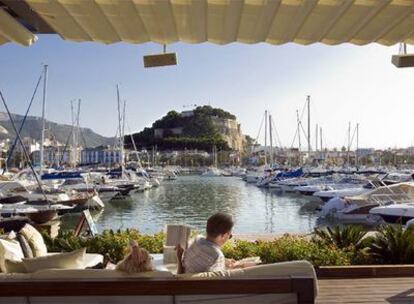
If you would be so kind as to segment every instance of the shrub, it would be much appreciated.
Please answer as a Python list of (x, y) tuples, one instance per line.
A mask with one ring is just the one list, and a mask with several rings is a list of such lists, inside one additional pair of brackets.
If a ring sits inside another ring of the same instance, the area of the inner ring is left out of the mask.
[(350, 260), (349, 255), (334, 246), (320, 246), (313, 242), (302, 237), (291, 236), (287, 234), (273, 241), (258, 241), (254, 242), (240, 241), (235, 241), (232, 243), (226, 244), (223, 248), (223, 252), (227, 258), (239, 259), (252, 256), (259, 256), (264, 264), (271, 263), (296, 260), (307, 260), (315, 266), (342, 265), (350, 265)]
[(411, 228), (404, 230), (401, 225), (395, 226), (388, 225), (386, 226), (381, 226), (378, 230), (377, 236), (373, 237), (371, 244), (369, 246), (369, 251), (376, 263), (393, 264), (397, 264), (414, 263), (414, 230)]
[(111, 230), (106, 230), (94, 237), (88, 238), (74, 236), (73, 231), (60, 231), (58, 236), (53, 239), (49, 236), (45, 234), (43, 236), (47, 247), (50, 252), (72, 251), (77, 249), (86, 247), (88, 253), (98, 253), (104, 256), (105, 263), (107, 262), (116, 263), (122, 259), (126, 253), (130, 240), (136, 240), (141, 247), (146, 249), (151, 253), (161, 253), (163, 249), (164, 237), (164, 233), (159, 233), (152, 235), (144, 235), (139, 233), (138, 230), (132, 229), (127, 229), (125, 230), (119, 230), (115, 231)]
[(314, 236), (313, 240), (317, 242), (319, 241), (324, 244), (329, 245), (333, 245), (340, 249), (345, 249), (353, 246), (357, 249), (365, 247), (362, 241), (366, 234), (367, 233), (362, 226), (353, 225), (349, 225), (344, 227), (337, 226), (333, 228), (328, 227), (325, 229), (314, 229)]
[[(378, 233), (372, 237), (366, 237), (366, 232), (360, 227), (351, 227), (322, 230), (315, 230), (314, 238), (310, 239), (287, 234), (272, 241), (249, 241), (235, 240), (224, 245), (222, 249), (225, 256), (237, 260), (248, 257), (259, 256), (264, 264), (296, 260), (307, 260), (315, 266), (336, 266), (356, 264), (391, 264), (414, 263), (414, 228), (405, 230), (400, 226), (383, 226), (378, 229)], [(105, 262), (117, 263), (124, 257), (130, 240), (136, 240), (140, 245), (151, 253), (162, 253), (165, 236), (163, 232), (152, 235), (143, 235), (134, 229), (128, 230), (107, 230), (93, 238), (75, 237), (71, 231), (60, 231), (58, 237), (53, 239), (46, 235), (44, 237), (48, 250), (52, 252), (69, 251), (85, 247), (89, 253), (101, 253), (105, 258)]]
[(328, 227), (325, 229), (314, 229), (314, 234), (312, 240), (315, 243), (320, 246), (324, 246), (335, 247), (349, 255), (352, 264), (372, 264), (372, 259), (368, 252), (368, 247), (372, 239), (366, 236), (367, 232), (362, 226), (356, 225), (349, 225), (343, 227), (337, 226), (333, 228)]

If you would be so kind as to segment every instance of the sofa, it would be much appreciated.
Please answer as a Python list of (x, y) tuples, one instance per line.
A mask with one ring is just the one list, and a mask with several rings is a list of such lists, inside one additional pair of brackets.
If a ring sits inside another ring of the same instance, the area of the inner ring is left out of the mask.
[[(243, 269), (237, 269), (220, 272), (210, 272), (195, 274), (184, 274), (176, 275), (176, 264), (165, 264), (162, 255), (153, 255), (155, 271), (129, 274), (116, 270), (87, 268), (102, 262), (102, 254), (86, 254), (85, 248), (66, 253), (48, 253), (42, 237), (32, 226), (26, 225), (17, 235), (18, 242), (8, 234), (7, 239), (0, 239), (0, 267), (6, 271), (0, 274), (0, 304), (37, 303), (86, 303), (90, 304), (113, 303), (133, 303), (190, 304), (195, 303), (218, 304), (239, 303), (243, 304), (258, 303), (314, 303), (318, 291), (316, 275), (313, 267), (308, 261), (298, 261), (256, 266)], [(26, 258), (27, 251), (33, 251), (34, 258)]]
[(83, 270), (55, 269), (42, 270), (32, 273), (6, 273), (0, 274), (0, 304), (37, 303), (86, 303), (90, 304), (99, 303), (140, 303), (181, 304), (203, 303), (210, 304), (247, 303), (314, 303), (318, 290), (315, 272), (312, 265), (306, 261), (295, 261), (266, 265), (262, 265), (244, 269), (209, 273), (175, 275), (170, 271), (158, 271), (130, 274), (114, 270), (82, 269)]

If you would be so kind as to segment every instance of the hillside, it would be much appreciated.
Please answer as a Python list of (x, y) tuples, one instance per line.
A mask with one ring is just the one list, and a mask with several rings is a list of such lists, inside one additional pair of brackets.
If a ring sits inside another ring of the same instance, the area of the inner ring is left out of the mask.
[[(173, 150), (196, 149), (207, 151), (211, 151), (214, 145), (219, 150), (233, 150), (236, 142), (238, 143), (237, 149), (241, 146), (242, 136), (239, 126), (234, 115), (221, 109), (208, 106), (200, 106), (191, 111), (179, 113), (175, 111), (170, 111), (162, 118), (154, 122), (150, 128), (146, 128), (142, 131), (132, 135), (138, 148), (150, 148), (156, 145), (158, 150)], [(131, 137), (128, 135), (125, 140), (127, 146), (132, 147)]]
[[(83, 138), (85, 140), (87, 147), (93, 147), (102, 145), (113, 144), (113, 139), (106, 137), (100, 135), (88, 128), (81, 128), (81, 144), (84, 145)], [(62, 143), (66, 142), (71, 132), (72, 126), (48, 121), (47, 120), (46, 125), (47, 130), (46, 135), (49, 136), (53, 136), (58, 141)], [(28, 116), (21, 134), (22, 138), (26, 137), (30, 137), (36, 140), (40, 140), (41, 136), (42, 122), (41, 118), (32, 116)], [(14, 139), (15, 135), (12, 125), (6, 113), (0, 111), (0, 125), (7, 130), (7, 134), (4, 132), (0, 133), (0, 138), (3, 139), (7, 138)], [(24, 117), (21, 115), (13, 114), (13, 119), (18, 129)]]

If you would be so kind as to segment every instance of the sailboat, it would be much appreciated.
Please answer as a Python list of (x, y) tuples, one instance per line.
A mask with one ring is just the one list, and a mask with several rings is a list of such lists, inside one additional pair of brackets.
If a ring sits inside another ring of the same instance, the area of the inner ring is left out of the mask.
[[(47, 189), (45, 189), (40, 180), (38, 175), (34, 169), (29, 156), (21, 138), (20, 133), (17, 128), (7, 104), (3, 96), (0, 91), (1, 100), (5, 108), (13, 129), (16, 134), (18, 141), (22, 147), (23, 153), (32, 172), (35, 178), (38, 187), (30, 192), (24, 185), (14, 182), (10, 182), (15, 184), (8, 188), (10, 195), (3, 191), (2, 193), (3, 197), (8, 196), (10, 197), (19, 194), (19, 199), (24, 198), (27, 200), (15, 203), (16, 201), (9, 200), (10, 204), (0, 206), (0, 214), (8, 214), (12, 213), (15, 214), (10, 207), (21, 210), (23, 205), (26, 207), (32, 207), (29, 211), (28, 208), (23, 208), (28, 213), (20, 212), (28, 216), (35, 214), (34, 220), (40, 222), (47, 221), (57, 216), (58, 209), (66, 209), (71, 207), (65, 207), (60, 204), (62, 197), (58, 194), (52, 193), (48, 197)], [(42, 116), (44, 119), (44, 107), (46, 96), (47, 65), (45, 65), (43, 74), (44, 82)], [(41, 160), (43, 160), (43, 144), (41, 147)], [(43, 122), (42, 139), (44, 139), (44, 120)], [(8, 181), (3, 181), (3, 183), (8, 183)], [(3, 203), (7, 202), (3, 199)], [(54, 197), (57, 200), (53, 200)]]
[(217, 148), (216, 146), (213, 146), (212, 153), (213, 162), (213, 166), (210, 167), (205, 170), (201, 175), (201, 176), (206, 177), (216, 177), (223, 176), (223, 172), (218, 167)]
[(124, 142), (125, 114), (126, 102), (124, 101), (123, 105), (123, 109), (121, 113), (121, 103), (119, 90), (119, 86), (117, 84), (116, 88), (117, 94), (118, 118), (118, 125), (117, 136), (119, 133), (119, 137), (117, 138), (120, 155), (120, 167), (113, 170), (110, 170), (102, 180), (102, 184), (114, 186), (123, 190), (111, 199), (111, 201), (126, 201), (130, 200), (129, 192), (136, 191), (140, 191), (149, 185), (149, 183), (145, 184), (141, 184), (141, 181), (136, 179), (136, 175), (130, 173), (125, 171), (125, 163)]

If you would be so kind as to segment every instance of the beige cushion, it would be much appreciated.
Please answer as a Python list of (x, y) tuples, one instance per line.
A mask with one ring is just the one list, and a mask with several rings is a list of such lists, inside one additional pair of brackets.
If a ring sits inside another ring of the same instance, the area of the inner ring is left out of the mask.
[(189, 279), (220, 279), (231, 278), (235, 276), (237, 274), (242, 275), (244, 271), (237, 269), (229, 271), (224, 271), (206, 272), (193, 274), (189, 273), (181, 274), (177, 275), (177, 278), (186, 280)]
[(259, 265), (243, 269), (242, 270), (234, 275), (251, 276), (285, 276), (306, 275), (313, 276), (316, 280), (316, 274), (312, 264), (307, 261), (303, 260), (304, 261), (294, 261), (277, 263), (271, 264)]
[(70, 252), (44, 256), (40, 257), (34, 258), (23, 259), (24, 266), (28, 272), (34, 272), (39, 270), (50, 269), (84, 269), (84, 263), (86, 248), (81, 249)]
[(170, 278), (175, 277), (169, 272), (161, 271), (145, 272), (129, 274), (125, 272), (115, 270), (99, 269), (85, 269), (81, 270), (57, 269), (50, 269), (46, 270), (41, 270), (36, 272), (32, 274), (32, 279), (75, 279), (80, 278), (84, 279), (105, 278)]
[(24, 224), (26, 225), (19, 231), (25, 237), (29, 244), (33, 252), (34, 257), (38, 257), (45, 256), (47, 253), (47, 248), (45, 244), (42, 236), (39, 231), (38, 231), (32, 226), (28, 224)]
[(310, 276), (314, 278), (315, 294), (317, 296), (318, 290), (317, 277), (313, 265), (309, 262), (305, 260), (300, 260), (298, 261), (294, 261), (269, 264), (255, 266), (243, 269), (242, 271), (238, 271), (233, 273), (233, 277), (244, 276), (252, 276), (257, 277), (264, 276), (268, 277), (283, 276)]
[(217, 272), (207, 272), (195, 274), (183, 274), (177, 275), (178, 280), (179, 279), (229, 279), (237, 277), (275, 277), (298, 276), (310, 276), (314, 278), (315, 286), (315, 294), (319, 293), (318, 292), (317, 277), (313, 265), (307, 261), (303, 260), (304, 261), (298, 261), (284, 262), (271, 264), (259, 265), (243, 269), (239, 269)]
[(5, 267), (6, 273), (27, 273), (26, 269), (22, 261), (17, 261), (5, 260)]
[(14, 261), (21, 261), (24, 257), (23, 252), (18, 241), (14, 240), (10, 240), (0, 239), (0, 268), (2, 272), (6, 272), (5, 261), (6, 259)]
[[(82, 269), (85, 268), (90, 268), (95, 266), (101, 263), (103, 263), (103, 259), (104, 259), (103, 255), (99, 254), (90, 253), (86, 253), (85, 256)], [(48, 252), (48, 256), (59, 254), (62, 252)]]

